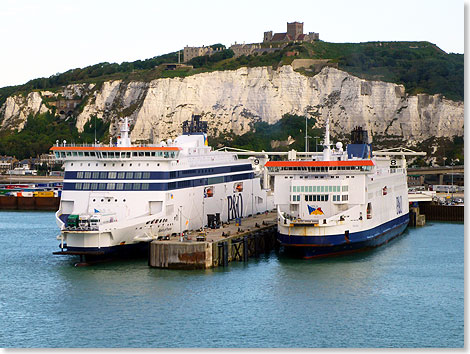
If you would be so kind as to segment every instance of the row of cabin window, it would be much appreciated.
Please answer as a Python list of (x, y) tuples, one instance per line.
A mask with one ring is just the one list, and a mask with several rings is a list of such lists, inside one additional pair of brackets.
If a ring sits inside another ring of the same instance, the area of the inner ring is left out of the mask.
[(116, 152), (98, 151), (67, 151), (65, 152), (55, 152), (56, 158), (75, 157), (87, 157), (110, 158), (122, 158), (141, 157), (152, 157), (175, 158), (180, 153), (176, 151), (131, 151)]
[[(228, 182), (237, 181), (245, 179), (250, 179), (254, 178), (254, 173), (244, 173), (246, 174), (241, 174), (197, 179), (166, 183), (158, 183), (155, 185), (164, 185), (168, 189), (173, 189), (193, 187)], [(75, 183), (75, 190), (149, 190), (149, 183), (96, 183), (88, 182), (80, 183)]]
[[(89, 179), (93, 178), (94, 179), (150, 179), (150, 172), (77, 172), (77, 179)], [(227, 176), (220, 176), (216, 177), (208, 177), (208, 184), (215, 184), (224, 182)], [(173, 173), (170, 173), (170, 177), (176, 177), (171, 175)]]
[(85, 172), (81, 171), (77, 173), (77, 179), (89, 179), (93, 178), (94, 179), (150, 179), (150, 172), (93, 172), (89, 171)]
[(328, 167), (269, 167), (270, 172), (289, 171), (295, 171), (316, 172), (340, 171), (371, 171), (373, 166), (330, 166)]
[[(327, 194), (325, 195), (304, 195), (305, 201), (309, 202), (328, 201), (329, 199), (329, 195)], [(332, 195), (332, 198), (333, 202), (348, 201), (348, 195)], [(292, 201), (300, 201), (300, 195), (292, 195)]]
[(294, 193), (300, 193), (331, 192), (348, 192), (348, 185), (344, 185), (342, 186), (292, 186), (291, 188), (291, 192)]
[(149, 183), (92, 183), (75, 183), (75, 190), (149, 190)]
[(305, 195), (305, 201), (311, 202), (312, 201), (328, 201), (329, 199), (329, 195)]

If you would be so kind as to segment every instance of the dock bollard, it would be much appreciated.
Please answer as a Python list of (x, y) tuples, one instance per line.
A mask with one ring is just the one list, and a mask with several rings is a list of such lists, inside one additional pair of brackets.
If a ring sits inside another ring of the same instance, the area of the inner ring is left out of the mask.
[(228, 243), (229, 242), (225, 241), (223, 243), (223, 266), (226, 267), (228, 266)]
[(244, 236), (243, 241), (243, 258), (244, 262), (247, 262), (248, 260), (248, 240), (247, 236)]
[(254, 253), (255, 257), (258, 257), (259, 255), (259, 232), (256, 232), (254, 235)]

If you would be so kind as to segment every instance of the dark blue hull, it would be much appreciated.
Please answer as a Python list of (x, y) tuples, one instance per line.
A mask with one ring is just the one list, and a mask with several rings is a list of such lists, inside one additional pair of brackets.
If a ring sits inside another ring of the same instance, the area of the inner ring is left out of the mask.
[(290, 236), (278, 233), (278, 240), (288, 254), (299, 257), (306, 258), (315, 258), (339, 255), (362, 251), (377, 247), (384, 244), (403, 233), (409, 222), (409, 213), (400, 217), (368, 230), (349, 234), (341, 234), (325, 236)]
[(120, 258), (133, 257), (147, 254), (149, 247), (149, 242), (142, 242), (128, 245), (120, 245), (109, 247), (94, 248), (70, 247), (64, 247), (64, 249), (58, 252), (54, 252), (55, 255), (75, 255), (84, 256), (88, 259), (115, 258)]

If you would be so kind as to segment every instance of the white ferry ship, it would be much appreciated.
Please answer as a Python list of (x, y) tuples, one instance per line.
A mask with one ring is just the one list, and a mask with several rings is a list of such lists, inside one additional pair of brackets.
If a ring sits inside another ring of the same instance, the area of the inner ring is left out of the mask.
[(200, 121), (200, 116), (193, 116), (191, 121), (184, 122), (182, 135), (157, 145), (133, 146), (129, 136), (129, 123), (126, 117), (120, 125), (121, 134), (115, 145), (104, 146), (96, 144), (88, 146), (55, 146), (51, 148), (57, 160), (63, 160), (65, 171), (63, 189), (60, 207), (56, 214), (56, 219), (61, 231), (59, 237), (61, 251), (54, 254), (71, 254), (89, 256), (99, 256), (111, 253), (124, 254), (147, 244), (152, 240), (202, 228), (209, 223), (224, 222), (273, 209), (273, 196), (261, 187), (260, 178), (255, 175), (252, 165), (248, 160), (239, 160), (235, 153), (212, 151), (207, 142), (207, 122)]
[(327, 120), (323, 151), (319, 156), (307, 160), (291, 159), (287, 161), (270, 161), (265, 164), (274, 179), (274, 192), (278, 213), (278, 240), (287, 252), (305, 258), (313, 258), (354, 252), (379, 246), (402, 233), (409, 224), (409, 208), (407, 186), (406, 159), (393, 159), (389, 156), (373, 156), (366, 132), (357, 127), (352, 133), (352, 142), (344, 152), (342, 143), (338, 142), (335, 149), (331, 148), (329, 133), (329, 121)]

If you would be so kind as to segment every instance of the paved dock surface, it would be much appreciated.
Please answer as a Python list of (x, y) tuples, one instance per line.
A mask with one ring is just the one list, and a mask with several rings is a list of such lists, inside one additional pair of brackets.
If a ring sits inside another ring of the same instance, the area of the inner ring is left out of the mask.
[[(276, 223), (277, 212), (273, 211), (261, 214), (241, 219), (241, 223), (238, 227), (233, 219), (229, 224), (225, 224), (217, 229), (205, 229), (206, 237), (206, 242), (217, 242), (229, 237), (237, 236), (239, 237), (254, 230), (259, 229), (262, 227), (272, 225)], [(201, 233), (196, 231), (192, 231), (188, 233), (188, 242), (196, 241), (196, 236)]]

